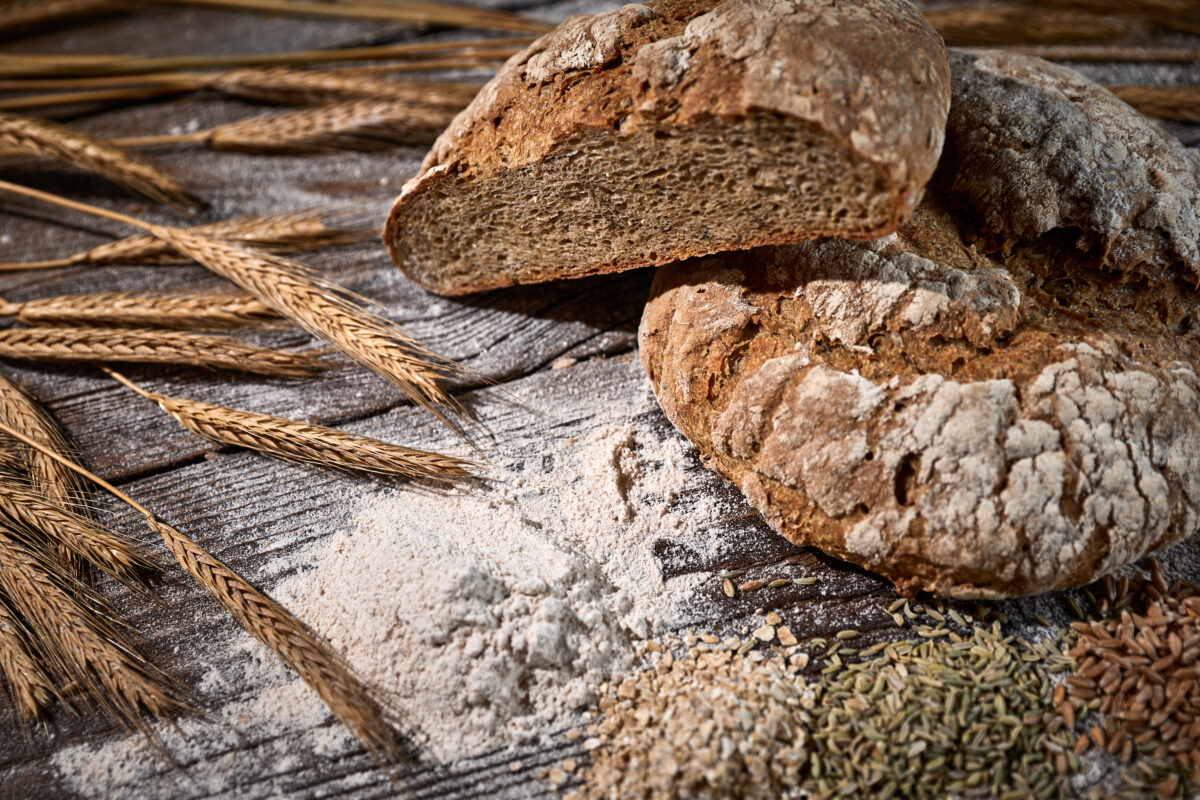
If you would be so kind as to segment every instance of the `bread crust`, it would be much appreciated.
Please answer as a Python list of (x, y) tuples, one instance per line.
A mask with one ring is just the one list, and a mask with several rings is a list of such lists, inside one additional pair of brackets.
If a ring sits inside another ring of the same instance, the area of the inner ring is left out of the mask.
[[(403, 227), (426, 197), (549, 159), (588, 130), (603, 130), (626, 136), (651, 125), (683, 131), (696, 122), (714, 119), (740, 120), (757, 113), (791, 117), (828, 136), (865, 163), (876, 166), (891, 198), (891, 213), (884, 224), (858, 234), (868, 239), (894, 230), (911, 212), (936, 164), (949, 103), (949, 75), (943, 42), (908, 0), (659, 0), (592, 17), (573, 17), (512, 58), (438, 139), (417, 177), (405, 186), (390, 216), (384, 238), (396, 263), (418, 282), (438, 292), (452, 294), (523, 282), (521, 264), (465, 282), (444, 283), (410, 268), (403, 241)], [(548, 277), (568, 277), (659, 263), (710, 251), (693, 248), (652, 259), (634, 257), (601, 264), (561, 264)], [(794, 240), (823, 233), (797, 230)], [(764, 243), (749, 235), (745, 246)], [(548, 279), (542, 269), (535, 279)]]
[[(974, 137), (979, 125), (949, 126), (944, 195), (932, 190), (898, 234), (870, 244), (827, 240), (715, 256), (660, 269), (639, 332), (642, 359), (666, 416), (696, 444), (707, 464), (732, 479), (775, 528), (798, 543), (813, 545), (881, 573), (909, 595), (923, 590), (962, 598), (996, 598), (1030, 594), (1084, 583), (1192, 534), (1200, 524), (1200, 324), (1200, 299), (1177, 241), (1195, 222), (1195, 163), (1170, 144), (1107, 162), (1094, 146), (1099, 134), (1124, 147), (1152, 140), (1151, 124), (1124, 109), (1091, 102), (1097, 88), (1047, 63), (1025, 58), (1007, 72), (988, 109), (970, 109), (979, 122), (1008, 119), (1046, 148), (1020, 147), (1003, 157), (1007, 139)], [(1133, 158), (1157, 162), (1160, 173), (1178, 177), (1170, 186), (1179, 214), (1169, 220), (1145, 212), (1087, 223), (1088, 186), (1111, 187)], [(1062, 202), (1052, 224), (1014, 230), (1012, 220), (1039, 219), (1044, 193), (1019, 194), (1015, 185), (1051, 152), (1063, 165), (1088, 163), (1092, 172), (1053, 196)], [(1062, 123), (1078, 113), (1091, 127), (1091, 135), (1057, 139)], [(979, 95), (966, 71), (954, 99)], [(1005, 174), (971, 172), (982, 164), (1005, 164)], [(1144, 280), (1147, 265), (1161, 266), (1162, 281)]]

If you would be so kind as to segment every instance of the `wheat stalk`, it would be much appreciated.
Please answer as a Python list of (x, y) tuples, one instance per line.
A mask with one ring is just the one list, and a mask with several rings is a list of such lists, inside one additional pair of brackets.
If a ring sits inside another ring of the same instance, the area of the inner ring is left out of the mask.
[(334, 429), (270, 415), (249, 412), (148, 391), (113, 370), (104, 368), (109, 375), (133, 391), (158, 404), (161, 409), (190, 431), (213, 442), (254, 450), (288, 461), (311, 464), (351, 472), (363, 472), (396, 477), (433, 479), (443, 481), (467, 477), (470, 463), (454, 457), (413, 449)]
[[(348, 215), (313, 209), (270, 215), (251, 215), (195, 226), (196, 231), (221, 238), (253, 245), (274, 252), (300, 252), (359, 242), (376, 232), (352, 224)], [(135, 234), (64, 258), (35, 262), (0, 263), (0, 271), (56, 268), (81, 264), (96, 265), (120, 264), (133, 265), (160, 265), (187, 264), (190, 260), (171, 249), (169, 244), (149, 234)]]
[[(477, 84), (428, 81), (404, 81), (377, 77), (355, 69), (307, 70), (272, 67), (263, 69), (248, 68), (211, 75), (176, 73), (179, 77), (146, 85), (47, 93), (0, 99), (0, 110), (19, 110), (45, 107), (159, 98), (168, 95), (206, 90), (267, 102), (298, 105), (315, 105), (369, 97), (389, 97), (440, 108), (463, 108), (480, 88)], [(387, 68), (370, 71), (425, 71), (433, 69), (471, 69), (491, 59), (489, 52), (452, 60), (427, 61), (375, 66)], [(0, 89), (24, 87), (37, 90), (52, 88), (57, 81), (0, 81)], [(64, 83), (85, 83), (90, 79), (78, 79)], [(128, 76), (125, 81), (144, 82)], [(112, 83), (111, 78), (92, 79)], [(504, 60), (499, 52), (495, 59)]]
[[(121, 638), (113, 626), (75, 599), (50, 572), (47, 566), (20, 545), (6, 529), (0, 528), (0, 586), (26, 621), (53, 664), (66, 680), (75, 682), (119, 720), (148, 732), (140, 717), (142, 709), (159, 716), (190, 710), (179, 698), (176, 687)], [(84, 591), (81, 586), (74, 586), (74, 594)]]
[[(162, 538), (168, 549), (187, 573), (208, 590), (238, 621), (244, 628), (267, 646), (316, 691), (330, 709), (367, 747), (374, 756), (385, 763), (396, 763), (402, 755), (395, 731), (387, 724), (383, 711), (365, 684), (323, 643), (297, 619), (193, 540), (159, 519), (144, 506), (108, 482), (69, 460), (47, 451), (49, 455), (84, 478), (92, 481), (143, 515), (149, 527)], [(33, 448), (39, 445), (0, 422), (0, 432), (14, 436)]]
[(212, 149), (260, 154), (300, 155), (341, 150), (379, 150), (398, 144), (430, 144), (454, 117), (455, 111), (392, 98), (364, 98), (314, 108), (261, 116), (191, 133), (119, 138), (112, 140), (117, 146), (130, 147), (177, 143), (200, 142)]
[(1031, 5), (1060, 8), (1073, 8), (1097, 12), (1125, 13), (1176, 14), (1196, 14), (1198, 10), (1195, 0), (1020, 0), (1026, 5)]
[(90, 16), (121, 9), (123, 6), (110, 0), (5, 0), (0, 15), (0, 31), (5, 33), (32, 28), (45, 26), (50, 23), (58, 23), (73, 17)]
[(0, 316), (14, 317), (24, 324), (36, 326), (78, 326), (199, 330), (209, 331), (278, 326), (282, 320), (273, 310), (252, 296), (234, 293), (103, 292), (97, 293), (56, 296), (12, 303), (0, 298)]
[(293, 0), (158, 0), (158, 2), (293, 14), (381, 20), (429, 25), (484, 28), (500, 30), (543, 33), (553, 28), (554, 24), (520, 16), (507, 12), (431, 2), (412, 2), (408, 0), (391, 0), (386, 3), (343, 1), (335, 3), (312, 3)]
[(1200, 48), (1190, 47), (1143, 46), (1133, 45), (1007, 45), (1003, 48), (1009, 52), (1046, 59), (1052, 61), (1190, 63), (1200, 61)]
[(52, 683), (35, 659), (25, 628), (8, 605), (9, 601), (6, 594), (0, 591), (0, 673), (4, 676), (13, 705), (25, 719), (34, 719), (46, 708), (57, 695)]
[(193, 90), (190, 85), (179, 85), (173, 86), (165, 84), (155, 86), (136, 88), (120, 88), (72, 92), (60, 92), (38, 95), (29, 95), (0, 99), (0, 111), (26, 111), (30, 109), (69, 105), (75, 105), (118, 101), (145, 100), (163, 97), (167, 95), (184, 93)]
[(200, 69), (258, 66), (276, 66), (391, 59), (468, 58), (475, 52), (484, 51), (496, 58), (500, 48), (510, 48), (502, 52), (512, 55), (531, 41), (532, 36), (399, 44), (276, 53), (224, 54), (148, 57), (132, 57), (121, 54), (74, 55), (68, 54), (0, 54), (0, 76), (15, 77), (95, 76), (112, 75), (126, 76)]
[(76, 132), (58, 124), (0, 113), (0, 155), (28, 155), (67, 164), (102, 176), (128, 189), (158, 202), (193, 207), (199, 205), (178, 182), (155, 167), (131, 156), (103, 140)]
[(247, 345), (230, 338), (182, 332), (147, 329), (45, 328), (12, 328), (0, 331), (0, 357), (24, 360), (75, 363), (105, 361), (109, 362), (174, 364), (231, 370), (270, 376), (295, 378), (309, 376), (327, 367), (327, 362), (312, 353), (279, 351)]
[(1189, 86), (1163, 87), (1135, 86), (1114, 86), (1108, 87), (1117, 97), (1145, 114), (1167, 119), (1200, 124), (1200, 85)]
[(983, 7), (961, 6), (923, 11), (925, 17), (951, 46), (986, 46), (1020, 44), (1039, 44), (1113, 41), (1129, 33), (1136, 24), (1131, 19), (1066, 8), (1042, 8), (1023, 6), (1005, 6)]
[(0, 511), (24, 529), (41, 535), (47, 542), (86, 560), (121, 581), (131, 585), (140, 577), (155, 569), (153, 562), (137, 551), (133, 545), (116, 531), (70, 511), (27, 490), (18, 483), (0, 476)]

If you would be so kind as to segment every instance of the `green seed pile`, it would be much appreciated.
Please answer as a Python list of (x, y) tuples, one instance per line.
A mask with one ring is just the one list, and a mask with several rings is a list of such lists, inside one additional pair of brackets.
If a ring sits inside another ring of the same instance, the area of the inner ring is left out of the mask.
[(1050, 706), (1055, 685), (1050, 674), (1071, 669), (1072, 661), (1062, 654), (1062, 634), (1050, 643), (1032, 645), (1003, 636), (998, 623), (989, 628), (979, 626), (965, 637), (955, 633), (918, 643), (900, 642), (887, 645), (874, 660), (848, 665), (826, 677), (818, 689), (810, 729), (813, 750), (807, 787), (814, 797), (943, 798), (948, 796), (1010, 799), (1067, 797), (1070, 792), (1065, 773), (1078, 767), (1074, 735)]
[(799, 673), (800, 665), (783, 663), (760, 652), (742, 653), (744, 643), (735, 638), (721, 643), (699, 643), (678, 659), (656, 642), (649, 646), (653, 667), (614, 686), (603, 687), (602, 699), (591, 712), (602, 720), (588, 727), (585, 748), (592, 752), (592, 763), (582, 771), (583, 787), (565, 796), (564, 800), (702, 798), (799, 798), (802, 776), (809, 757), (805, 719), (814, 697)]

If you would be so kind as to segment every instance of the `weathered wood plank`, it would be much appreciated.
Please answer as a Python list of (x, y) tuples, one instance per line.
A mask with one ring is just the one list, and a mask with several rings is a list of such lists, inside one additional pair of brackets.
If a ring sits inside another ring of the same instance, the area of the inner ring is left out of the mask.
[[(388, 312), (441, 354), (461, 360), (479, 376), (455, 384), (486, 424), (490, 437), (479, 441), (486, 455), (505, 464), (543, 458), (548, 446), (634, 415), (638, 425), (667, 434), (668, 424), (646, 401), (644, 380), (630, 352), (650, 275), (644, 272), (449, 300), (429, 296), (402, 279), (377, 243), (312, 256), (309, 261), (385, 306)], [(181, 770), (136, 750), (129, 761), (143, 796), (214, 797), (553, 797), (534, 772), (578, 751), (559, 737), (544, 747), (480, 755), (451, 765), (423, 764), (393, 784), (310, 696), (297, 691), (294, 702), (310, 712), (299, 725), (260, 728), (229, 716), (247, 699), (296, 689), (287, 671), (246, 672), (249, 659), (271, 657), (255, 645), (248, 650), (235, 622), (173, 569), (160, 583), (161, 607), (108, 583), (101, 587), (138, 628), (145, 651), (172, 674), (193, 686), (224, 736), (201, 734), (179, 754)], [(349, 500), (371, 492), (376, 483), (275, 463), (251, 454), (217, 450), (183, 431), (151, 406), (81, 368), (0, 365), (30, 387), (62, 421), (90, 463), (107, 476), (129, 480), (130, 491), (268, 590), (288, 576), (288, 556), (348, 525)], [(724, 598), (716, 580), (706, 582), (689, 623), (721, 634), (738, 633), (756, 621), (755, 609), (787, 608), (791, 629), (803, 639), (852, 624), (867, 632), (864, 644), (899, 635), (881, 609), (895, 596), (882, 580), (822, 555), (794, 547), (771, 532), (732, 487), (693, 463), (688, 474), (693, 485), (676, 500), (684, 510), (718, 495), (729, 511), (716, 527), (737, 546), (737, 556), (701, 556), (666, 538), (655, 545), (667, 576), (678, 576), (737, 564), (755, 576), (804, 574), (820, 577), (818, 585)], [(379, 221), (402, 182), (415, 173), (424, 149), (414, 146), (377, 154), (344, 154), (315, 158), (264, 158), (169, 147), (147, 153), (213, 202), (198, 220), (326, 203), (353, 205)], [(282, 18), (164, 7), (0, 43), (3, 52), (240, 52), (406, 41), (419, 34), (402, 26)], [(347, 421), (350, 430), (419, 446), (461, 451), (462, 444), (377, 378), (347, 366), (317, 381), (291, 384), (167, 370), (131, 369), (129, 374), (160, 391), (325, 422)], [(13, 728), (0, 729), (0, 797), (61, 797), (73, 794), (53, 756), (76, 745), (121, 741), (124, 733), (100, 721), (58, 713), (45, 733), (26, 743)], [(0, 260), (38, 259), (71, 252), (124, 233), (119, 226), (5, 199), (0, 208), (21, 214), (0, 216)], [(71, 291), (215, 286), (220, 284), (200, 268), (117, 268), (0, 275), (0, 295), (13, 300)], [(261, 107), (229, 100), (198, 98), (113, 109), (76, 119), (76, 125), (100, 134), (186, 130), (264, 112)], [(2, 164), (2, 175), (160, 221), (180, 222), (182, 217), (138, 201), (104, 182), (49, 168)], [(1097, 78), (1113, 82), (1177, 83), (1200, 80), (1192, 65), (1165, 67), (1087, 67)], [(1200, 580), (1200, 540), (1195, 537), (1172, 554), (1173, 573)], [(486, 2), (481, 4), (530, 8), (549, 19), (601, 7), (583, 0), (557, 4)], [(101, 515), (157, 548), (129, 512), (99, 498)], [(1061, 594), (1006, 605), (1014, 618), (1063, 603)], [(306, 337), (284, 333), (266, 339), (284, 346), (307, 346)], [(1189, 144), (1200, 139), (1200, 126), (1170, 126)], [(547, 370), (546, 365), (563, 354), (581, 360), (567, 369)], [(420, 36), (474, 36), (474, 32), (431, 32)], [(505, 384), (477, 389), (482, 379)]]

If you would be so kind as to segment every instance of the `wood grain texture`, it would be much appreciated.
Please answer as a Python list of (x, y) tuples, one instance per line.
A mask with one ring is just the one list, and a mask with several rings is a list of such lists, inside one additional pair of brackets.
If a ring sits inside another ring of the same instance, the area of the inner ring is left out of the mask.
[[(371, 243), (300, 258), (371, 298), (434, 351), (462, 361), (476, 374), (455, 387), (492, 432), (480, 445), (493, 459), (541, 459), (545, 442), (594, 431), (646, 389), (633, 352), (634, 334), (652, 277), (646, 271), (503, 291), (457, 300), (432, 297), (407, 282), (392, 265), (381, 244)], [(288, 556), (348, 525), (354, 499), (381, 485), (220, 448), (188, 433), (154, 408), (88, 368), (0, 364), (1, 368), (45, 402), (92, 465), (267, 591), (289, 576)], [(560, 737), (549, 748), (485, 754), (449, 765), (425, 763), (394, 785), (351, 738), (336, 735), (336, 724), (315, 698), (299, 693), (297, 702), (312, 710), (309, 726), (257, 732), (233, 718), (229, 736), (188, 748), (177, 769), (164, 759), (145, 757), (145, 794), (197, 798), (335, 797), (364, 798), (553, 797), (535, 771), (581, 753)], [(211, 204), (195, 221), (329, 204), (351, 206), (379, 224), (404, 181), (417, 172), (422, 148), (304, 158), (267, 158), (178, 147), (153, 150), (152, 157)], [(700, 605), (689, 623), (720, 633), (740, 633), (758, 606), (787, 607), (793, 632), (814, 636), (851, 623), (867, 632), (864, 643), (898, 635), (883, 610), (894, 596), (881, 580), (775, 536), (729, 485), (692, 464), (694, 486), (677, 501), (683, 509), (718, 494), (733, 508), (720, 530), (740, 543), (738, 564), (761, 576), (791, 569), (822, 578), (817, 585), (726, 601), (716, 580), (704, 585), (714, 602)], [(138, 22), (122, 14), (0, 43), (1, 52), (124, 52), (148, 54), (276, 50), (477, 36), (478, 32), (419, 31), (376, 23), (257, 17), (233, 12), (163, 7), (146, 10)], [(138, 646), (175, 678), (205, 688), (200, 698), (215, 721), (244, 700), (287, 689), (296, 679), (284, 671), (247, 672), (247, 661), (270, 656), (255, 644), (248, 648), (235, 622), (186, 577), (172, 568), (158, 584), (163, 603), (158, 606), (108, 580), (100, 588), (138, 626)], [(243, 379), (188, 370), (128, 369), (128, 375), (150, 390), (317, 422), (416, 447), (461, 448), (429, 415), (405, 404), (396, 389), (347, 363), (312, 383)], [(46, 731), (27, 740), (11, 727), (0, 728), (0, 799), (75, 796), (52, 762), (53, 754), (78, 745), (120, 741), (124, 732), (104, 723), (59, 712)], [(71, 292), (229, 288), (197, 266), (82, 268), (0, 276), (0, 295), (10, 301)], [(33, 260), (65, 255), (129, 232), (116, 226), (0, 197), (0, 260)], [(113, 109), (75, 108), (58, 117), (100, 136), (207, 128), (268, 110), (249, 102), (201, 97)], [(12, 162), (2, 176), (166, 224), (187, 219), (138, 202), (103, 180)], [(1142, 69), (1098, 75), (1105, 83), (1179, 83), (1194, 79), (1194, 65)], [(169, 560), (134, 515), (100, 497), (98, 519), (133, 534), (168, 565)], [(654, 544), (669, 576), (718, 566), (666, 539)], [(615, 3), (488, 2), (480, 4), (525, 10), (549, 18), (612, 8)], [(1172, 558), (1176, 573), (1200, 580), (1200, 543), (1193, 537)], [(1004, 607), (1014, 618), (1063, 603), (1061, 595)], [(265, 332), (257, 341), (280, 346), (307, 343), (302, 333)], [(673, 435), (661, 413), (646, 411), (636, 423)], [(1200, 126), (1170, 126), (1190, 143), (1200, 139)], [(210, 784), (188, 776), (223, 769), (226, 780)], [(564, 370), (548, 366), (563, 355), (579, 361)], [(335, 745), (315, 753), (311, 743), (322, 735)]]

